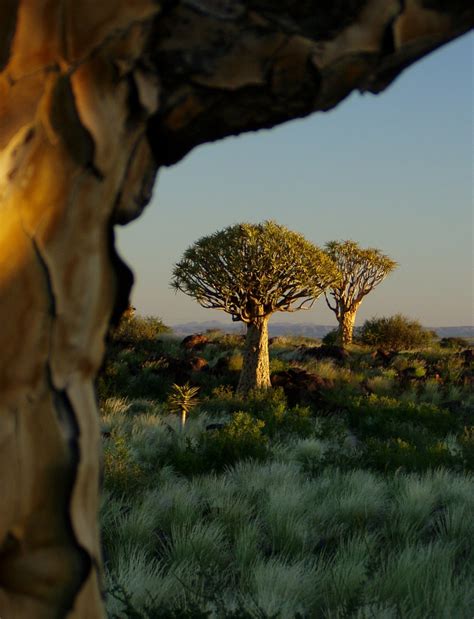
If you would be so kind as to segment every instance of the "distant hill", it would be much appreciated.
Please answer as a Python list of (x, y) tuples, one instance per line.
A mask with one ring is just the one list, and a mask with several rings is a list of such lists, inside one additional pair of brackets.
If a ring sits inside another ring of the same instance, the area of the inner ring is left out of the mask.
[(468, 339), (474, 339), (474, 326), (455, 326), (453, 327), (436, 327), (432, 329), (436, 332), (440, 338), (447, 337), (460, 337)]
[[(333, 325), (316, 325), (311, 323), (291, 324), (274, 322), (270, 322), (269, 327), (269, 332), (270, 336), (279, 336), (284, 335), (301, 336), (319, 339), (323, 338), (328, 332), (336, 327)], [(174, 325), (172, 327), (175, 333), (183, 336), (195, 333), (204, 332), (208, 330), (218, 329), (227, 333), (242, 333), (246, 330), (242, 323), (225, 323), (215, 320), (204, 322), (191, 322)], [(445, 337), (453, 337), (474, 338), (474, 326), (454, 326), (452, 327), (429, 327), (429, 329), (435, 331), (440, 338)]]

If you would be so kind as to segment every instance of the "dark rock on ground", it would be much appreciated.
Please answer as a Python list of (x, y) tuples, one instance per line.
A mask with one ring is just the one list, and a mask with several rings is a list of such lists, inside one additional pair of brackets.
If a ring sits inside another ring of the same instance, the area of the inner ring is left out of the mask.
[(383, 349), (379, 348), (371, 354), (371, 358), (375, 361), (382, 363), (384, 365), (389, 365), (392, 360), (396, 357), (397, 353), (396, 351), (387, 351)]
[(333, 345), (321, 345), (323, 346), (309, 347), (303, 346), (298, 349), (304, 357), (310, 357), (318, 360), (327, 359), (332, 359), (341, 362), (345, 362), (349, 357), (349, 352), (342, 347)]
[(189, 351), (192, 350), (200, 350), (206, 346), (209, 342), (209, 338), (202, 334), (195, 334), (185, 337), (181, 342), (181, 347)]
[(205, 359), (201, 357), (192, 357), (192, 358), (188, 360), (190, 367), (191, 371), (196, 372), (204, 371), (208, 371), (209, 369), (209, 365), (206, 359)]
[(332, 381), (311, 373), (299, 368), (291, 368), (288, 370), (276, 372), (271, 376), (271, 383), (273, 387), (282, 387), (288, 402), (290, 406), (309, 404), (314, 404), (321, 401), (322, 392), (327, 389), (334, 387)]
[(219, 430), (224, 428), (226, 424), (222, 423), (210, 423), (212, 424), (208, 424), (205, 429), (208, 431)]

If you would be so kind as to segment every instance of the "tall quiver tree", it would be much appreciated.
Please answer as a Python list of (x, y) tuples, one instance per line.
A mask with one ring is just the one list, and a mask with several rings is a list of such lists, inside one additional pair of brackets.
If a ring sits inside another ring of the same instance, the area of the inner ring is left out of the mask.
[(365, 296), (384, 280), (388, 274), (396, 268), (397, 263), (377, 249), (373, 248), (362, 248), (356, 242), (349, 240), (343, 241), (331, 241), (326, 244), (326, 252), (336, 264), (338, 268), (340, 277), (338, 283), (331, 285), (329, 292), (325, 292), (325, 296), (328, 307), (335, 313), (339, 325), (338, 336), (339, 343), (343, 346), (352, 343), (354, 325), (357, 311)]
[(244, 361), (237, 390), (243, 395), (253, 388), (265, 388), (270, 386), (268, 343), (268, 322), (271, 315), (278, 311), (290, 312), (310, 308), (327, 287), (336, 283), (338, 276), (337, 270), (333, 262), (325, 252), (308, 241), (301, 235), (271, 221), (267, 221), (257, 225), (245, 223), (231, 226), (210, 236), (203, 237), (185, 252), (183, 258), (174, 268), (172, 286), (193, 297), (204, 307), (222, 310), (232, 315), (232, 320), (244, 322), (247, 326)]

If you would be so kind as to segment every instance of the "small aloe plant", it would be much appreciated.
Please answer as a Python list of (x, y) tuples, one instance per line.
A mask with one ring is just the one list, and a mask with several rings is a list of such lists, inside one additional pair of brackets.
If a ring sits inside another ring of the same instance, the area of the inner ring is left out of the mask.
[(186, 383), (182, 386), (175, 384), (172, 385), (170, 393), (168, 397), (168, 407), (170, 411), (181, 415), (181, 428), (184, 428), (188, 414), (199, 402), (197, 395), (199, 388), (190, 386), (189, 383)]

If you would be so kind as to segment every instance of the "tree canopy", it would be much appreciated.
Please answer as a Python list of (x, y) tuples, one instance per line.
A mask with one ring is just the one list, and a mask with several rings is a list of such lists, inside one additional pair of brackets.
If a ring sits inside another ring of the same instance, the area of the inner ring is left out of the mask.
[(328, 254), (308, 241), (302, 235), (272, 221), (266, 221), (259, 224), (240, 223), (200, 239), (191, 247), (186, 250), (181, 261), (176, 264), (173, 272), (172, 287), (194, 297), (204, 307), (222, 310), (232, 315), (234, 321), (252, 322), (257, 318), (268, 316), (277, 311), (293, 311), (310, 308), (316, 299), (328, 286), (336, 284), (339, 276), (336, 266)]
[(331, 285), (330, 294), (334, 302), (329, 301), (329, 295), (325, 293), (327, 305), (335, 313), (339, 326), (339, 333), (338, 338), (341, 344), (345, 345), (352, 342), (353, 329), (357, 310), (365, 296), (371, 292), (398, 264), (377, 248), (362, 248), (355, 241), (346, 240), (344, 241), (331, 241), (326, 244), (327, 253), (335, 263), (339, 272), (339, 280)]
[[(350, 240), (343, 241), (331, 241), (326, 244), (326, 251), (336, 264), (340, 273), (339, 283), (331, 286), (331, 295), (337, 304), (341, 303), (348, 309), (360, 303), (364, 297), (375, 287), (383, 281), (388, 274), (396, 268), (397, 263), (378, 249), (374, 248), (361, 248), (357, 242)], [(329, 307), (335, 311), (334, 307), (328, 302)]]

